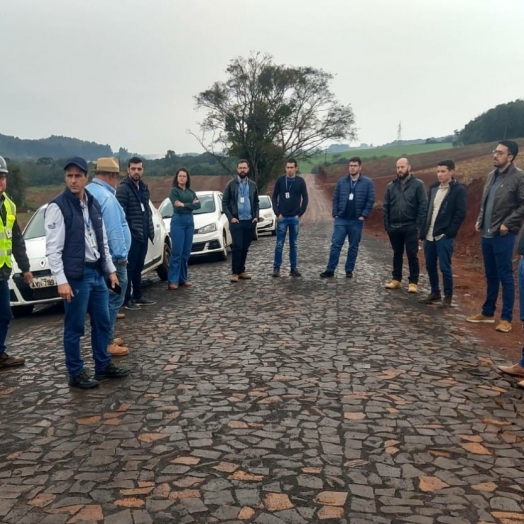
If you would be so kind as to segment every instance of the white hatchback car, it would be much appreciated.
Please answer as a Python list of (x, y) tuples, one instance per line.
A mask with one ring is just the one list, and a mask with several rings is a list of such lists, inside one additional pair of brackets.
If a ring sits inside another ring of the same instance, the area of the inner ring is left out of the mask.
[[(221, 260), (227, 260), (228, 254), (228, 248), (232, 243), (228, 220), (222, 209), (222, 193), (218, 191), (197, 191), (196, 194), (201, 204), (201, 208), (193, 212), (195, 228), (191, 252), (191, 256), (196, 256), (212, 254), (217, 254)], [(167, 197), (161, 204), (159, 208), (160, 213), (164, 221), (165, 228), (169, 233), (171, 219), (173, 212), (173, 205)]]
[(265, 233), (271, 233), (274, 237), (276, 234), (276, 228), (277, 218), (274, 212), (271, 199), (268, 195), (259, 195), (259, 220), (257, 224), (257, 230), (258, 234)]
[[(36, 211), (29, 221), (23, 232), (25, 242), (31, 270), (34, 278), (33, 284), (29, 285), (25, 283), (21, 272), (14, 259), (12, 273), (9, 282), (11, 308), (14, 316), (17, 317), (30, 314), (36, 304), (47, 304), (62, 301), (57, 290), (56, 279), (51, 273), (46, 255), (44, 216), (48, 204), (44, 204)], [(168, 232), (165, 228), (161, 215), (150, 201), (154, 230), (154, 244), (149, 240), (143, 273), (143, 275), (155, 270), (161, 280), (167, 280), (167, 275), (171, 250), (171, 240)]]

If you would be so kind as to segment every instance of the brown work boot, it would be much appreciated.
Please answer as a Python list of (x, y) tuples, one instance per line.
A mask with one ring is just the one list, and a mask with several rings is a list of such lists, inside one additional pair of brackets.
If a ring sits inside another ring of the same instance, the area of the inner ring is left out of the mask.
[(442, 302), (439, 306), (440, 308), (447, 309), (452, 307), (452, 296), (445, 296)]
[(233, 282), (238, 282), (239, 279), (239, 275), (235, 274), (232, 274), (231, 277), (230, 281)]
[(409, 283), (408, 288), (408, 293), (418, 293), (418, 285), (414, 283)]
[(517, 376), (521, 376), (524, 377), (524, 367), (520, 366), (518, 363), (510, 366), (497, 366), (498, 369), (502, 372), (506, 374)]
[(486, 316), (480, 313), (480, 314), (473, 315), (466, 318), (467, 323), (468, 322), (475, 323), (494, 323), (495, 321), (493, 316)]
[(120, 357), (125, 356), (129, 354), (129, 349), (126, 347), (119, 346), (114, 343), (109, 345), (108, 345), (107, 349), (109, 354), (114, 357)]
[(123, 344), (123, 339), (121, 338), (114, 338), (113, 343), (118, 346), (122, 346)]
[(122, 313), (118, 312), (116, 318), (119, 319), (124, 319), (126, 315), (124, 314), (126, 313)]
[(420, 300), (421, 303), (428, 304), (432, 304), (437, 303), (441, 301), (441, 297), (440, 293), (431, 293), (425, 298)]
[(21, 357), (12, 357), (8, 355), (8, 354), (4, 352), (4, 353), (0, 354), (0, 368), (7, 368), (21, 366), (25, 364), (25, 358)]
[(387, 284), (385, 286), (386, 289), (400, 289), (401, 285), (401, 282), (397, 280), (393, 279)]
[(502, 332), (507, 333), (511, 331), (512, 327), (511, 323), (505, 320), (501, 320), (501, 322), (499, 323), (495, 329), (498, 331)]
[(252, 278), (247, 272), (243, 272), (238, 275), (239, 279), (248, 280)]

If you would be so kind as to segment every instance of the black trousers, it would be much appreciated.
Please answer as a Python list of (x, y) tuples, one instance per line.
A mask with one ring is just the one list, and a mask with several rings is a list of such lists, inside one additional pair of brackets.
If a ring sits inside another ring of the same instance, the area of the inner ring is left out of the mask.
[(132, 294), (134, 299), (139, 299), (142, 297), (141, 280), (141, 274), (143, 269), (148, 246), (148, 242), (139, 242), (133, 238), (131, 244), (128, 256), (128, 263), (127, 267), (128, 283), (125, 298), (126, 303), (130, 299)]
[(256, 224), (249, 220), (242, 220), (237, 223), (230, 223), (230, 231), (232, 239), (232, 274), (239, 274), (245, 272), (245, 264), (249, 248), (253, 237)]
[(418, 255), (418, 230), (415, 228), (405, 230), (390, 232), (388, 233), (393, 252), (393, 265), (392, 278), (401, 282), (402, 277), (404, 248), (408, 259), (409, 271), (409, 277), (408, 282), (418, 284), (419, 276), (420, 273)]

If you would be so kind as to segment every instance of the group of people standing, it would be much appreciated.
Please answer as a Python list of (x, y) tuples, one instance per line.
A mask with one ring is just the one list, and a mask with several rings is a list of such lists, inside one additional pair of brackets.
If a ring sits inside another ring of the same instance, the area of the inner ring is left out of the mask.
[[(65, 302), (64, 333), (64, 351), (70, 386), (85, 389), (96, 387), (101, 380), (128, 376), (129, 370), (114, 365), (111, 357), (128, 355), (129, 351), (113, 333), (121, 305), (132, 311), (156, 303), (142, 295), (141, 276), (149, 242), (154, 236), (149, 190), (142, 178), (144, 165), (139, 157), (129, 159), (126, 178), (120, 179), (119, 165), (114, 158), (100, 158), (96, 165), (94, 179), (89, 183), (87, 161), (73, 156), (64, 166), (66, 188), (48, 206), (45, 213), (46, 248), (50, 268), (57, 281), (58, 292)], [(453, 160), (443, 160), (437, 164), (437, 182), (426, 191), (424, 183), (413, 175), (408, 159), (402, 158), (396, 162), (396, 179), (388, 184), (383, 202), (384, 225), (393, 250), (392, 280), (384, 287), (394, 291), (402, 287), (404, 251), (408, 258), (408, 293), (418, 293), (419, 269), (418, 251), (423, 243), (426, 266), (430, 283), (430, 293), (422, 302), (448, 308), (452, 305), (453, 291), (452, 257), (456, 235), (466, 216), (466, 188), (454, 178), (455, 166)], [(502, 285), (502, 312), (497, 331), (510, 332), (515, 295), (512, 260), (516, 239), (524, 221), (524, 173), (514, 163), (519, 150), (515, 141), (500, 141), (494, 152), (494, 169), (486, 180), (476, 227), (480, 234), (487, 286), (486, 298), (481, 313), (467, 317), (469, 323), (493, 323), (499, 289)], [(344, 242), (348, 239), (345, 273), (347, 278), (353, 277), (364, 225), (375, 204), (375, 190), (373, 180), (363, 175), (361, 158), (354, 157), (349, 160), (349, 174), (338, 180), (333, 197), (334, 227), (327, 266), (320, 278), (334, 277)], [(249, 163), (241, 158), (237, 165), (237, 175), (225, 186), (222, 202), (223, 210), (228, 219), (232, 240), (231, 282), (252, 279), (246, 268), (246, 259), (259, 217), (258, 187), (249, 177)], [(0, 159), (0, 368), (22, 365), (25, 359), (7, 355), (5, 343), (10, 317), (8, 281), (14, 256), (28, 285), (33, 281), (22, 235), (16, 221), (16, 205), (5, 195), (7, 170), (5, 159)], [(271, 199), (277, 219), (277, 234), (272, 277), (280, 277), (285, 239), (289, 231), (290, 277), (301, 277), (298, 267), (298, 240), (300, 221), (308, 206), (307, 185), (297, 174), (298, 164), (293, 158), (286, 161), (286, 174), (276, 180)], [(188, 169), (180, 168), (175, 175), (169, 198), (174, 207), (171, 222), (172, 251), (168, 274), (168, 290), (191, 286), (187, 269), (194, 234), (193, 211), (200, 208), (200, 202), (192, 188)], [(80, 339), (84, 334), (86, 312), (91, 317), (91, 338), (95, 370), (94, 378), (86, 372), (80, 351)], [(524, 227), (518, 240), (520, 301), (520, 315), (524, 320)], [(502, 372), (524, 377), (524, 348), (522, 361), (512, 366), (499, 366)], [(443, 295), (439, 283), (438, 267), (442, 273)]]

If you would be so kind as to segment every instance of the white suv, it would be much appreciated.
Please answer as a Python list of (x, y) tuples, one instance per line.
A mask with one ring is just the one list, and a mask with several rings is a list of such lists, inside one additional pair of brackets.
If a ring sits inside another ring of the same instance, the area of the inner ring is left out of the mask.
[(259, 220), (257, 224), (257, 230), (258, 234), (269, 232), (274, 236), (276, 235), (276, 225), (277, 221), (276, 216), (273, 209), (271, 198), (267, 195), (259, 195)]
[[(56, 280), (51, 273), (46, 255), (44, 216), (48, 203), (38, 209), (31, 218), (23, 232), (31, 270), (34, 279), (31, 285), (25, 283), (21, 272), (13, 258), (12, 272), (9, 282), (11, 308), (13, 315), (17, 317), (30, 314), (33, 310), (35, 305), (61, 302), (62, 298), (58, 294)], [(149, 240), (143, 275), (155, 270), (161, 280), (167, 280), (167, 274), (171, 250), (171, 241), (160, 214), (150, 201), (149, 204), (151, 209), (154, 228), (154, 244)]]

